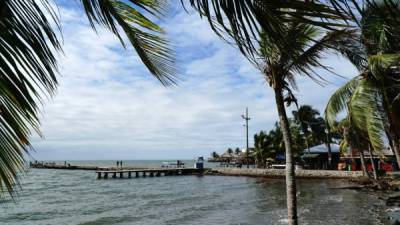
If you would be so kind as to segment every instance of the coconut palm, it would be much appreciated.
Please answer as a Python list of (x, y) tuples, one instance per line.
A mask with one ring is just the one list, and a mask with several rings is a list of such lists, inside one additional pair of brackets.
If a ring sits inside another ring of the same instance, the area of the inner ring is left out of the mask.
[(212, 151), (211, 157), (214, 159), (218, 159), (220, 157), (218, 153), (214, 151), (213, 153)]
[(315, 121), (316, 123), (316, 118), (319, 114), (319, 112), (308, 105), (302, 105), (296, 110), (292, 111), (293, 119), (294, 117), (295, 122), (299, 124), (301, 130), (304, 135), (307, 148), (310, 148), (308, 147), (314, 143), (310, 143), (310, 133), (313, 132), (312, 127)]
[[(53, 95), (57, 86), (57, 62), (55, 54), (62, 50), (57, 29), (60, 25), (57, 15), (49, 0), (34, 1), (28, 0), (1, 0), (0, 6), (0, 62), (0, 197), (6, 192), (11, 194), (17, 182), (18, 173), (24, 170), (24, 155), (28, 154), (31, 147), (29, 140), (32, 131), (40, 134), (39, 125), (39, 109), (45, 97)], [(163, 36), (163, 30), (148, 17), (143, 14), (143, 12), (157, 19), (162, 15), (166, 8), (165, 2), (157, 0), (137, 0), (133, 1), (105, 0), (79, 0), (94, 30), (99, 26), (106, 27), (119, 38), (123, 46), (127, 45), (121, 35), (126, 35), (128, 41), (136, 51), (144, 64), (154, 76), (166, 85), (174, 82), (175, 69), (174, 64), (174, 58), (167, 41)]]
[(235, 151), (234, 151), (236, 155), (239, 155), (241, 152), (240, 148), (236, 147), (238, 148), (235, 148)]
[(359, 26), (354, 38), (337, 42), (338, 50), (342, 52), (358, 69), (361, 74), (351, 80), (333, 94), (329, 101), (325, 111), (327, 121), (332, 126), (338, 114), (345, 110), (350, 114), (357, 129), (366, 131), (374, 150), (379, 153), (384, 147), (384, 136), (388, 138), (397, 159), (398, 164), (400, 165), (400, 102), (398, 98), (400, 91), (400, 18), (399, 14), (394, 14), (390, 13), (393, 9), (399, 9), (400, 5), (397, 1), (388, 9), (385, 4), (378, 3), (373, 7), (364, 9), (361, 15), (363, 15), (358, 21)]
[(364, 149), (369, 145), (369, 141), (366, 135), (363, 135), (363, 131), (359, 130), (352, 124), (351, 116), (350, 114), (344, 119), (343, 119), (333, 127), (333, 129), (342, 133), (343, 134), (343, 138), (340, 143), (340, 151), (342, 152), (346, 152), (348, 148), (352, 152), (356, 151), (360, 154), (361, 167), (364, 175), (369, 177), (369, 176), (366, 165), (364, 153)]
[(262, 72), (267, 83), (274, 91), (279, 118), (280, 127), (282, 131), (286, 152), (286, 178), (287, 198), (288, 214), (289, 224), (297, 224), (296, 193), (296, 188), (294, 172), (293, 153), (292, 141), (288, 118), (286, 113), (285, 104), (289, 105), (297, 102), (292, 90), (296, 85), (296, 76), (301, 74), (309, 77), (314, 80), (318, 80), (319, 76), (314, 71), (315, 67), (327, 68), (319, 62), (319, 60), (323, 52), (330, 46), (332, 42), (348, 34), (344, 31), (338, 31), (321, 34), (317, 28), (313, 26), (296, 22), (283, 24), (281, 29), (285, 29), (284, 42), (276, 42), (269, 37), (267, 33), (261, 39), (259, 55), (262, 61), (258, 63), (260, 71)]
[(272, 142), (272, 141), (271, 137), (267, 135), (264, 131), (260, 131), (259, 133), (254, 135), (254, 154), (257, 165), (257, 166), (261, 167), (265, 167), (266, 163), (266, 159), (271, 156), (272, 150), (271, 146)]

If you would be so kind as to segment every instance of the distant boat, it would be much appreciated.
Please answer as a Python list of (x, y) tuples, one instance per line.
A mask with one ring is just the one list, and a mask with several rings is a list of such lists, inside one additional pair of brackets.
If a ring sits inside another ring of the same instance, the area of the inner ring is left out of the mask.
[(178, 160), (178, 161), (174, 163), (172, 162), (162, 162), (162, 163), (161, 167), (164, 168), (184, 168), (184, 164), (185, 165), (182, 161)]

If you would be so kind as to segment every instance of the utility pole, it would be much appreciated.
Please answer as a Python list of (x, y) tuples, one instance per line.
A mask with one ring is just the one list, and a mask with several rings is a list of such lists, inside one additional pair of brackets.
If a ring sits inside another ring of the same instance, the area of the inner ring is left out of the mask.
[(241, 116), (246, 122), (245, 126), (246, 128), (246, 156), (247, 168), (249, 168), (248, 156), (249, 150), (249, 145), (248, 130), (248, 122), (250, 119), (248, 115), (248, 109), (246, 106), (246, 115), (241, 115)]
[(329, 170), (332, 169), (332, 157), (331, 148), (330, 141), (331, 143), (330, 132), (328, 124), (325, 130), (326, 135), (326, 139), (328, 150), (328, 168)]

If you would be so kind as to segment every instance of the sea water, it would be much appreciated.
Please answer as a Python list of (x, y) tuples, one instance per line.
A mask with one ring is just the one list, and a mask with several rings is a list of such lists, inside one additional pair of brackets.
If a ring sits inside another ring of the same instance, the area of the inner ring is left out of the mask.
[[(268, 179), (244, 177), (214, 176), (176, 176), (144, 178), (98, 180), (94, 171), (38, 169), (31, 169), (21, 177), (21, 187), (14, 200), (9, 199), (0, 201), (0, 224), (14, 225), (33, 224), (41, 225), (68, 224), (92, 225), (127, 224), (143, 225), (176, 224), (265, 224), (270, 225), (287, 223), (286, 214), (285, 182), (281, 179)], [(330, 180), (298, 180), (298, 187), (299, 219), (301, 224), (359, 225), (382, 224), (384, 202), (373, 192), (342, 189), (336, 188), (348, 185), (346, 181)], [(123, 166), (152, 167), (159, 166), (163, 161), (127, 161)], [(111, 161), (78, 162), (87, 165), (114, 166), (115, 162)]]

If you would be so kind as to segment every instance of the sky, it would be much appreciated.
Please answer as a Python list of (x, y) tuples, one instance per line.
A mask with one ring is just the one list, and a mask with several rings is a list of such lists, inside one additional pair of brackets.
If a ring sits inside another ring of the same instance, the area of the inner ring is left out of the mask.
[[(249, 128), (250, 147), (253, 145), (253, 135), (259, 131), (271, 129), (278, 118), (273, 93), (266, 84), (260, 72), (254, 68), (235, 48), (218, 38), (209, 27), (208, 23), (190, 10), (186, 13), (179, 4), (172, 5), (167, 17), (159, 23), (164, 27), (176, 53), (181, 76), (177, 86), (163, 87), (146, 69), (132, 48), (124, 49), (117, 38), (110, 32), (100, 28), (95, 32), (91, 29), (78, 1), (58, 0), (62, 28), (64, 53), (60, 55), (59, 87), (55, 96), (47, 100), (42, 109), (41, 122), (42, 139), (35, 135), (32, 139), (34, 150), (32, 157), (38, 160), (68, 160), (161, 159), (193, 159), (199, 156), (208, 157), (213, 150), (221, 154), (229, 147), (233, 148), (237, 147), (244, 148), (246, 143), (244, 120), (240, 117), (248, 106), (250, 115)], [(317, 69), (319, 74), (329, 80), (329, 84), (321, 86), (303, 76), (298, 76), (299, 91), (295, 92), (300, 104), (309, 104), (322, 112), (331, 94), (349, 79), (357, 74), (356, 69), (343, 58), (333, 54), (327, 54), (322, 61), (345, 79)], [(288, 108), (288, 115), (296, 108)]]

